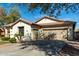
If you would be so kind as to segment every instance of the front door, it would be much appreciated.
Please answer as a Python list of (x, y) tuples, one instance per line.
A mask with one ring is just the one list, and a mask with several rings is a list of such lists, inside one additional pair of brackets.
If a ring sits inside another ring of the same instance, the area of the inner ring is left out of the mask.
[(24, 36), (24, 27), (19, 27), (19, 34), (23, 36)]

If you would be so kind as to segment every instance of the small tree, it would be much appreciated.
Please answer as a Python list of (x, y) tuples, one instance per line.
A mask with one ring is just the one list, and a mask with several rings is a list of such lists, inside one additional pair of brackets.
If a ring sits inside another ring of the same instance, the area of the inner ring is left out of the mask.
[(21, 41), (22, 35), (23, 34), (15, 34), (15, 36), (21, 43), (22, 39)]

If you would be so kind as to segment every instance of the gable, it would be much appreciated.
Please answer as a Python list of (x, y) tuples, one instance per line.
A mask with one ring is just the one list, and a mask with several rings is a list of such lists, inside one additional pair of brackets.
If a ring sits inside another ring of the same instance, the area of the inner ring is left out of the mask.
[(21, 21), (17, 22), (14, 26), (13, 24), (13, 28), (15, 26), (27, 26), (25, 25), (31, 26), (29, 24)]
[(35, 23), (44, 27), (48, 27), (51, 26), (55, 27), (60, 26), (70, 26), (74, 23), (71, 21), (65, 21), (56, 19), (56, 18), (46, 16), (44, 17), (43, 17), (37, 21)]
[(33, 26), (37, 28), (41, 28), (42, 26), (39, 25), (31, 22), (27, 20), (25, 20), (21, 18), (12, 23), (11, 23), (3, 26), (5, 27), (9, 27), (13, 28), (12, 27), (17, 25), (18, 26), (22, 26), (20, 25), (25, 26), (23, 25)]
[(48, 23), (59, 23), (59, 21), (48, 18), (44, 18), (42, 19), (35, 23), (39, 24)]
[[(30, 25), (32, 25), (32, 22), (30, 22), (21, 18), (12, 23), (5, 25), (3, 26), (7, 27), (11, 27), (15, 25), (19, 22), (24, 23)], [(21, 24), (20, 23), (20, 25), (21, 25)]]
[(20, 20), (16, 22), (11, 26), (20, 25), (18, 26), (23, 25), (32, 25), (30, 23), (22, 21), (23, 20)]
[(28, 21), (26, 20), (20, 20), (16, 22), (11, 26), (17, 26), (15, 25), (20, 26), (27, 26), (25, 25), (29, 26), (33, 26), (37, 28), (41, 28), (42, 26), (39, 25)]

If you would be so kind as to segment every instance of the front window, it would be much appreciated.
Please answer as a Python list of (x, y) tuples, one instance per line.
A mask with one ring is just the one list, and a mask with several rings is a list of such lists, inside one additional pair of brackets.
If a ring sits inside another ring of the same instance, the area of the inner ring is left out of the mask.
[(23, 36), (24, 36), (24, 27), (18, 27), (19, 29), (19, 34)]

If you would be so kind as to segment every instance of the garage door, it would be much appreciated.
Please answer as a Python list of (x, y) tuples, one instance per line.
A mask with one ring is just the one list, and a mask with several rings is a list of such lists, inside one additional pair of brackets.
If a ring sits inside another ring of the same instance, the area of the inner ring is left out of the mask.
[(44, 30), (45, 37), (46, 36), (50, 38), (59, 40), (66, 39), (67, 35), (67, 30)]

